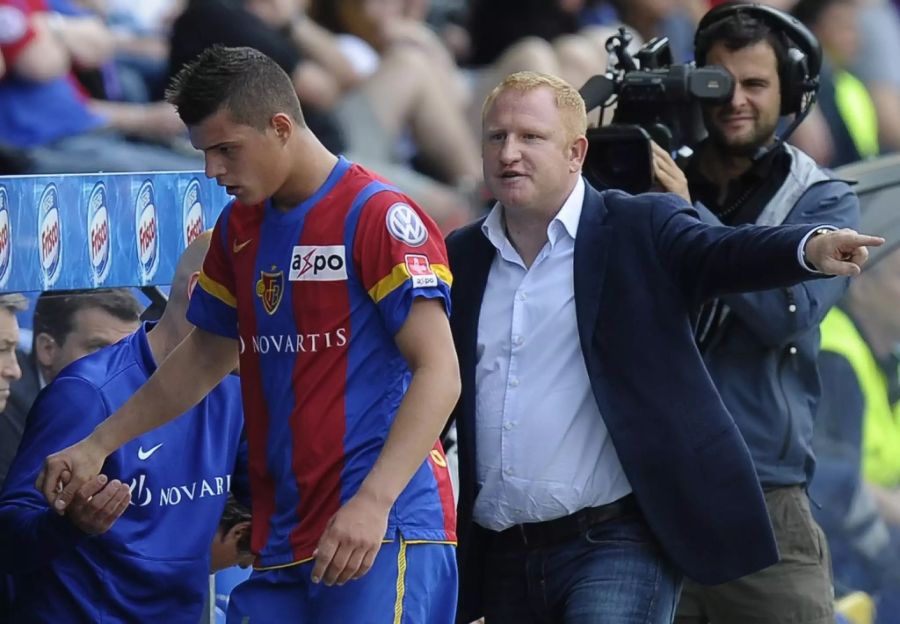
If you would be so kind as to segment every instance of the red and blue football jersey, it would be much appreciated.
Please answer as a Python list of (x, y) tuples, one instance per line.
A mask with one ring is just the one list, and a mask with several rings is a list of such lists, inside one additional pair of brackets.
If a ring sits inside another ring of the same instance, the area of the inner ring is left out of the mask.
[[(309, 560), (330, 517), (356, 492), (381, 451), (412, 375), (394, 340), (416, 297), (441, 299), (449, 313), (451, 279), (442, 238), (436, 225), (407, 197), (366, 169), (341, 158), (319, 191), (289, 212), (277, 211), (269, 201), (252, 207), (233, 201), (220, 216), (187, 317), (196, 327), (241, 341), (240, 370), (248, 441), (253, 520), (252, 543), (259, 567), (271, 567)], [(448, 468), (438, 441), (396, 502), (389, 516), (387, 540), (399, 534), (409, 541), (455, 542), (455, 512)]]

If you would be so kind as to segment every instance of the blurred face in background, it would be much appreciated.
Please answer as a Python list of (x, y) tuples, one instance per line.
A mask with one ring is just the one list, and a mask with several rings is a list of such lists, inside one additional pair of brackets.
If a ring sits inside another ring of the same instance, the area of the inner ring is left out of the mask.
[(14, 313), (6, 308), (0, 308), (0, 411), (4, 411), (10, 392), (10, 384), (21, 377), (21, 371), (16, 358), (16, 349), (19, 338), (19, 329), (17, 319)]
[(246, 8), (255, 14), (270, 26), (279, 29), (290, 24), (297, 16), (301, 11), (301, 3), (297, 0), (246, 0)]
[(829, 4), (819, 17), (812, 29), (832, 63), (840, 67), (850, 64), (855, 59), (859, 47), (858, 8), (854, 0), (838, 0)]
[(706, 65), (721, 65), (731, 73), (735, 81), (735, 89), (731, 100), (724, 104), (704, 108), (704, 121), (712, 142), (724, 153), (734, 155), (751, 155), (759, 148), (772, 141), (780, 117), (781, 93), (775, 51), (767, 41), (762, 41), (737, 50), (731, 50), (721, 42), (714, 43), (707, 54)]
[(366, 17), (375, 23), (385, 23), (398, 18), (403, 17), (407, 9), (405, 0), (362, 0), (362, 10)]

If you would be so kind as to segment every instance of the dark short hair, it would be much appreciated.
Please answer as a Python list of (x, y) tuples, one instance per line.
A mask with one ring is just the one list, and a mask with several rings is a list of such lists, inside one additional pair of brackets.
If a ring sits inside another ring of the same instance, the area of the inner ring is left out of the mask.
[(257, 50), (247, 47), (229, 47), (215, 45), (206, 49), (193, 61), (187, 64), (174, 76), (165, 94), (167, 101), (175, 106), (182, 121), (188, 126), (197, 125), (224, 107), (228, 110), (235, 122), (262, 130), (276, 113), (288, 113), (300, 126), (306, 126), (297, 95), (291, 79), (274, 60)]
[(96, 308), (104, 311), (114, 317), (123, 321), (137, 322), (140, 318), (141, 306), (130, 290), (122, 288), (107, 288), (105, 289), (46, 291), (39, 296), (35, 305), (33, 324), (34, 335), (45, 333), (51, 336), (60, 345), (64, 344), (68, 336), (73, 330), (74, 315), (80, 310)]
[(790, 44), (785, 34), (772, 28), (765, 21), (754, 16), (748, 12), (738, 9), (734, 13), (714, 22), (697, 34), (695, 50), (695, 60), (698, 66), (706, 65), (706, 55), (714, 44), (721, 42), (730, 50), (735, 51), (764, 41), (770, 44), (774, 51), (779, 72), (784, 65), (787, 58), (787, 50)]
[[(233, 494), (229, 493), (226, 504), (219, 523), (218, 529), (223, 538), (233, 527), (242, 522), (252, 521), (251, 513), (246, 507), (237, 501)], [(250, 551), (250, 537), (249, 533), (237, 544), (241, 550)]]

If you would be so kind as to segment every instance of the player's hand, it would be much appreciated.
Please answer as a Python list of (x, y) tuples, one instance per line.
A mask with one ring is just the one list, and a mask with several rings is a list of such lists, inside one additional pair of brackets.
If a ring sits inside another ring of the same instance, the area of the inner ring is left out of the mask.
[(41, 491), (50, 505), (61, 516), (84, 484), (98, 475), (108, 453), (89, 435), (80, 442), (47, 457), (35, 484), (37, 489)]
[(76, 493), (73, 499), (67, 508), (66, 515), (73, 524), (82, 531), (90, 535), (98, 535), (106, 532), (124, 512), (127, 508), (131, 499), (131, 492), (129, 487), (118, 480), (107, 481), (107, 477), (101, 474), (87, 481)]
[(868, 257), (868, 247), (877, 247), (884, 243), (884, 238), (860, 234), (851, 229), (840, 229), (813, 236), (808, 239), (805, 248), (806, 259), (819, 271), (828, 275), (835, 275), (854, 276), (859, 274)]
[(349, 580), (361, 578), (371, 567), (380, 548), (386, 532), (390, 507), (361, 492), (351, 498), (330, 520), (320, 540), (315, 553), (315, 563), (312, 573), (313, 582), (324, 581), (325, 585), (343, 584)]
[(691, 204), (691, 200), (686, 177), (683, 172), (667, 152), (655, 142), (651, 141), (653, 174), (656, 182), (662, 190), (679, 195)]

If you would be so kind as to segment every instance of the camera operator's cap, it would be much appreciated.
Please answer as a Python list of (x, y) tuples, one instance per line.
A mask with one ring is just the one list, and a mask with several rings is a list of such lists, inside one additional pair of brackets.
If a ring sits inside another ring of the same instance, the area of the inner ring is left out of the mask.
[(858, 181), (854, 189), (860, 197), (861, 212), (859, 232), (884, 237), (886, 242), (881, 246), (869, 248), (869, 258), (863, 270), (870, 268), (900, 247), (900, 180), (900, 154), (867, 161), (862, 161), (840, 168), (836, 172), (841, 179)]

